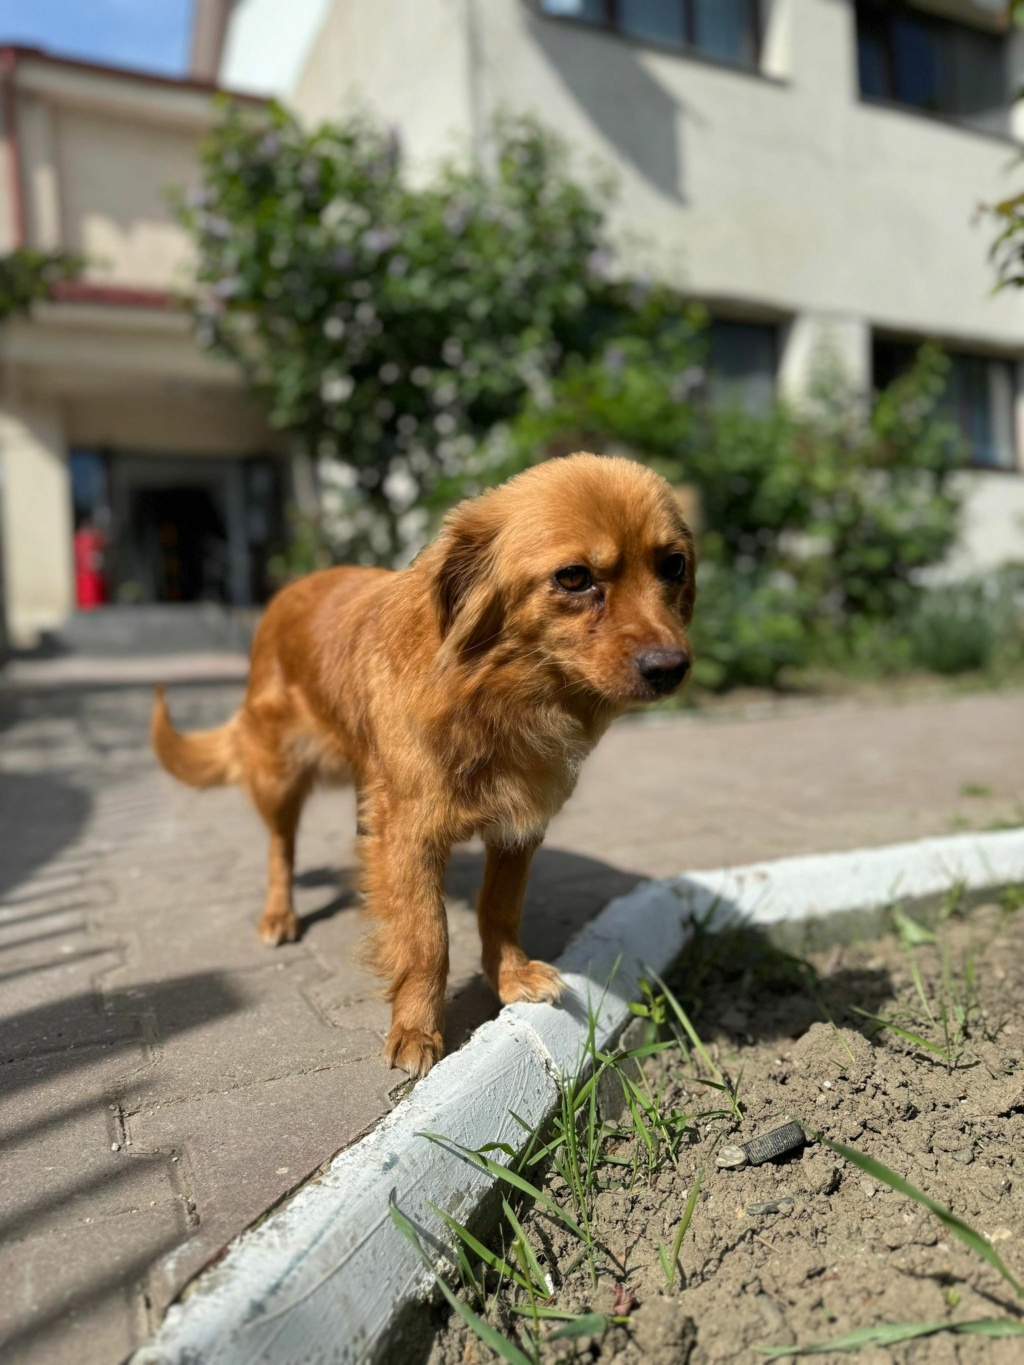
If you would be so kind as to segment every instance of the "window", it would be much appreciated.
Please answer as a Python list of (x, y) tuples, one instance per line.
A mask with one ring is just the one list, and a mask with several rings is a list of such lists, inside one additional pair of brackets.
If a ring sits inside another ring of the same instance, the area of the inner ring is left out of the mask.
[(996, 130), (1004, 129), (1007, 109), (1006, 49), (1004, 37), (943, 19), (890, 0), (857, 0), (856, 11), (859, 86), (862, 97), (892, 102), (931, 113), (949, 116)]
[(759, 46), (759, 0), (541, 0), (541, 9), (548, 15), (612, 30), (637, 39), (680, 51), (693, 51), (718, 61), (751, 69), (757, 67)]
[(712, 406), (719, 409), (736, 408), (754, 415), (764, 414), (770, 409), (775, 399), (777, 367), (777, 327), (770, 325), (714, 320), (709, 329), (708, 370), (708, 395)]
[[(983, 355), (952, 351), (947, 353), (950, 364), (945, 400), (969, 450), (971, 463), (977, 467), (1012, 470), (1017, 467), (1014, 428), (1016, 389), (1015, 364), (1010, 361)], [(911, 368), (917, 348), (911, 344), (876, 340), (874, 345), (873, 364), (875, 388), (883, 388)]]

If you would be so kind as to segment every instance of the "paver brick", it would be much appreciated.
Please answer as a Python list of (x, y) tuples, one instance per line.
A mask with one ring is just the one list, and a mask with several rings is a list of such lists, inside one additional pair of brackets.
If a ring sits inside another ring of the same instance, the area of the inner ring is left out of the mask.
[[(305, 930), (299, 943), (271, 951), (255, 940), (267, 849), (260, 821), (237, 790), (192, 793), (157, 771), (146, 749), (150, 688), (82, 689), (0, 700), (0, 1175), (0, 1216), (12, 1231), (0, 1252), (0, 1340), (9, 1339), (3, 1362), (108, 1364), (124, 1357), (186, 1280), (250, 1221), (390, 1109), (404, 1076), (385, 1071), (379, 1057), (390, 1014), (376, 980), (358, 963), (363, 930), (354, 883), (354, 803), (350, 791), (317, 794), (300, 831), (296, 902)], [(613, 727), (586, 766), (575, 796), (554, 823), (535, 863), (525, 905), (522, 941), (532, 954), (553, 957), (586, 919), (644, 877), (781, 855), (897, 840), (1019, 818), (1024, 807), (1024, 697), (1011, 693), (874, 707), (835, 706), (738, 720), (667, 717)], [(476, 844), (455, 851), (446, 880), (452, 945), (446, 1045), (454, 1047), (498, 1005), (481, 976), (473, 899), (483, 873), (483, 850)], [(241, 692), (233, 685), (174, 687), (171, 710), (182, 727), (218, 725), (231, 714)]]

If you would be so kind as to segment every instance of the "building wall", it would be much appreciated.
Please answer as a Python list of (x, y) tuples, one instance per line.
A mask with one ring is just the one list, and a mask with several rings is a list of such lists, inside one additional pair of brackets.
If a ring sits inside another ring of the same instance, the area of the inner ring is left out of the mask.
[(184, 192), (198, 180), (198, 134), (186, 130), (139, 124), (82, 109), (59, 111), (54, 121), (54, 147), (64, 245), (90, 262), (87, 277), (109, 283), (162, 287), (184, 286), (189, 279), (192, 253), (188, 236), (175, 219), (170, 196)]
[(44, 400), (7, 402), (0, 411), (0, 484), (3, 496), (3, 579), (7, 604), (7, 624), (10, 640), (16, 646), (34, 644), (40, 633), (57, 625), (73, 608), (71, 500), (69, 496), (63, 415), (58, 401)]
[(399, 129), (412, 162), (424, 169), (450, 154), (464, 153), (471, 141), (475, 124), (474, 101), (478, 95), (474, 37), (479, 22), (477, 8), (470, 0), (419, 0), (401, 7), (401, 22), (395, 22), (395, 10), (363, 0), (330, 4), (308, 61), (291, 90), (290, 101), (310, 123), (338, 116), (343, 111), (361, 108), (377, 109)]
[[(80, 253), (86, 260), (82, 286), (76, 285), (62, 302), (39, 305), (30, 319), (10, 318), (0, 329), (0, 535), (4, 558), (4, 605), (12, 643), (31, 646), (42, 631), (57, 629), (74, 605), (69, 451), (72, 447), (170, 456), (241, 457), (279, 453), (282, 447), (258, 405), (245, 394), (238, 372), (196, 346), (187, 314), (175, 306), (167, 292), (188, 287), (192, 259), (189, 238), (177, 222), (172, 193), (184, 193), (199, 179), (198, 141), (218, 116), (210, 90), (10, 51), (3, 55), (6, 95), (0, 102), (5, 132), (14, 134), (0, 178), (0, 249), (19, 245)], [(23, 232), (11, 202), (15, 166), (23, 209)]]
[[(801, 399), (824, 352), (829, 352), (864, 392), (871, 387), (871, 335), (875, 328), (1018, 357), (1024, 354), (1024, 292), (992, 293), (991, 225), (978, 219), (977, 205), (1003, 197), (1014, 187), (1017, 144), (1007, 135), (1023, 118), (1007, 113), (1005, 136), (978, 132), (914, 112), (864, 103), (859, 96), (853, 0), (765, 0), (761, 71), (745, 72), (543, 16), (532, 0), (422, 0), (414, 22), (395, 25), (393, 11), (373, 0), (334, 0), (317, 47), (290, 95), (298, 110), (313, 119), (367, 105), (398, 126), (413, 160), (428, 166), (455, 146), (479, 145), (492, 114), (505, 108), (535, 114), (567, 139), (584, 176), (598, 163), (618, 180), (610, 220), (629, 269), (647, 268), (727, 315), (774, 318), (781, 324), (779, 384), (788, 397)], [(1024, 514), (1024, 478), (971, 476), (963, 564), (990, 565), (996, 543), (1013, 558), (1019, 516)], [(992, 8), (959, 0), (938, 0), (932, 9), (992, 21)], [(1022, 39), (1011, 48), (1012, 89), (1024, 84)], [(1024, 451), (1024, 404), (1018, 403), (1018, 452)]]
[[(848, 0), (775, 0), (768, 8), (762, 73), (743, 72), (543, 16), (529, 0), (419, 0), (415, 21), (393, 24), (393, 11), (370, 0), (335, 0), (318, 46), (291, 96), (300, 111), (315, 118), (366, 102), (400, 126), (414, 155), (435, 157), (466, 133), (474, 110), (483, 121), (502, 107), (535, 112), (570, 141), (582, 169), (595, 158), (619, 177), (612, 215), (632, 261), (647, 260), (679, 285), (708, 298), (837, 316), (865, 317), (875, 324), (1018, 348), (1024, 340), (1024, 300), (1013, 293), (994, 298), (987, 251), (992, 229), (975, 219), (978, 203), (1005, 195), (1013, 183), (1008, 166), (1016, 148), (1008, 139), (979, 133), (909, 112), (859, 102), (853, 6)], [(473, 75), (474, 99), (465, 96), (460, 73), (473, 55)]]

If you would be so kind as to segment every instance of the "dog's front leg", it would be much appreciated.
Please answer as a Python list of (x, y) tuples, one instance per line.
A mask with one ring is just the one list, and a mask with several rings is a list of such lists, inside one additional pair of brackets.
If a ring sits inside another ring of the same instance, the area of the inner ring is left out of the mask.
[(443, 1009), (448, 970), (448, 932), (443, 883), (444, 869), (449, 849), (417, 825), (414, 813), (394, 812), (384, 828), (378, 828), (363, 839), (362, 850), (366, 871), (366, 904), (368, 913), (378, 921), (372, 937), (368, 955), (373, 968), (389, 980), (388, 996), (392, 1002), (392, 1022), (384, 1053), (386, 1062), (421, 1077), (443, 1056)]
[(557, 970), (544, 962), (529, 959), (520, 946), (519, 933), (522, 909), (531, 862), (537, 843), (512, 848), (488, 844), (484, 879), (478, 901), (478, 922), (482, 945), (482, 963), (484, 972), (503, 1004), (557, 1000), (565, 986)]

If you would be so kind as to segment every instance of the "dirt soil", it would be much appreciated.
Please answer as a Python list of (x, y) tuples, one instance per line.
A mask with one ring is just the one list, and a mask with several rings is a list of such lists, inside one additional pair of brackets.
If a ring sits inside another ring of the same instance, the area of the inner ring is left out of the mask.
[[(769, 1164), (730, 1171), (715, 1166), (713, 1144), (748, 1141), (793, 1117), (879, 1160), (984, 1233), (1019, 1279), (1024, 1274), (1024, 911), (988, 906), (957, 914), (938, 929), (938, 944), (908, 949), (904, 935), (810, 954), (807, 969), (749, 937), (683, 964), (676, 983), (713, 1058), (737, 1087), (743, 1122), (693, 1122), (676, 1159), (634, 1179), (623, 1166), (603, 1165), (593, 1213), (597, 1237), (620, 1264), (598, 1256), (596, 1288), (578, 1259), (579, 1243), (549, 1216), (534, 1208), (523, 1224), (555, 1288), (552, 1304), (571, 1312), (612, 1312), (617, 1290), (638, 1300), (626, 1324), (610, 1326), (601, 1336), (541, 1345), (543, 1365), (572, 1360), (670, 1365), (763, 1360), (754, 1345), (812, 1344), (873, 1324), (1017, 1316), (1013, 1289), (923, 1208), (864, 1175), (819, 1142)], [(1023, 1340), (992, 1341), (944, 1333), (893, 1347), (814, 1357), (826, 1361), (1008, 1364), (1024, 1359)], [(696, 1083), (686, 1058), (673, 1048), (644, 1064), (653, 1088), (664, 1087), (662, 1109), (692, 1112), (718, 1107), (721, 1097)], [(878, 1032), (853, 1006), (900, 1023), (943, 1047), (942, 1005), (952, 1014), (966, 1005), (966, 1033), (948, 1061), (891, 1031)], [(458, 1319), (449, 1319), (435, 1341), (429, 1365), (457, 1365), (497, 1359)], [(659, 1242), (670, 1248), (699, 1169), (704, 1182), (680, 1252), (674, 1288), (668, 1288), (658, 1253)], [(488, 1319), (531, 1353), (518, 1319), (494, 1302)], [(606, 1142), (607, 1154), (629, 1157), (634, 1137)], [(910, 968), (914, 955), (934, 1026), (925, 1011)], [(561, 1179), (548, 1175), (545, 1188), (566, 1199)]]

